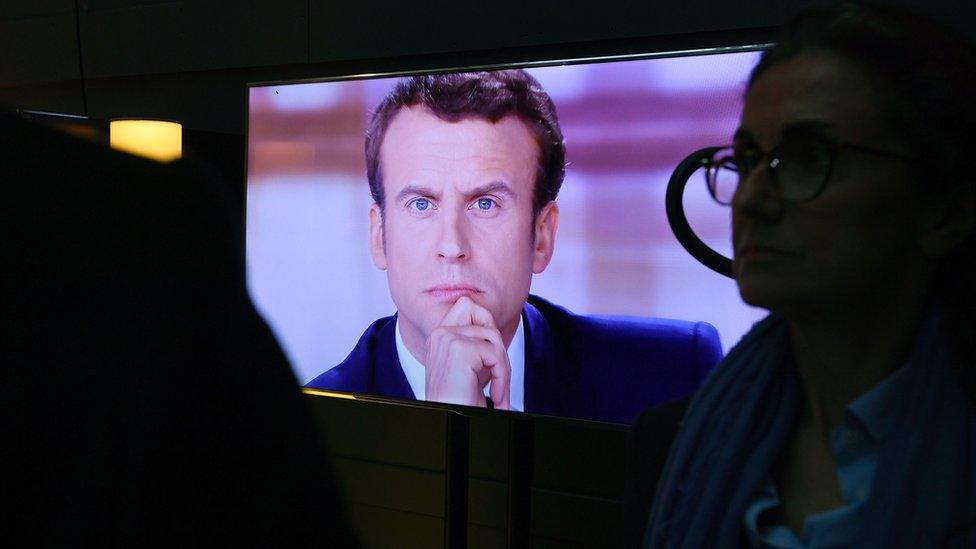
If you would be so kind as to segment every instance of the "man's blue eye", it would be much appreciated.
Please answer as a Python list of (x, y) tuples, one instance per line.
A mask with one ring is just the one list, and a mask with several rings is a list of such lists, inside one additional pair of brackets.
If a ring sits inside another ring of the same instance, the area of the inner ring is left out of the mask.
[(421, 199), (416, 199), (411, 202), (411, 205), (418, 211), (424, 211), (428, 209), (431, 203), (426, 199), (419, 198)]
[(486, 198), (482, 198), (477, 201), (477, 205), (479, 209), (487, 211), (491, 209), (495, 204), (493, 200)]

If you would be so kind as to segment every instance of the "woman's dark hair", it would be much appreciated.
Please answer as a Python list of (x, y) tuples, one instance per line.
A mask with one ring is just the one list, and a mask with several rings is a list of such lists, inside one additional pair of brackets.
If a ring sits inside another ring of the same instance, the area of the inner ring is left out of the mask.
[(379, 157), (384, 135), (392, 119), (401, 108), (421, 104), (442, 120), (452, 122), (471, 117), (486, 119), (494, 123), (510, 113), (519, 116), (533, 132), (540, 149), (540, 155), (533, 196), (533, 213), (537, 214), (545, 204), (556, 198), (562, 183), (565, 171), (565, 147), (554, 104), (536, 79), (522, 69), (415, 76), (399, 83), (381, 103), (373, 115), (366, 131), (365, 152), (369, 185), (373, 199), (382, 209), (384, 196)]
[[(774, 46), (766, 51), (750, 76), (750, 85), (771, 67), (808, 52), (822, 52), (835, 55), (864, 67), (865, 73), (878, 78), (885, 96), (881, 99), (892, 127), (905, 139), (917, 161), (912, 166), (915, 178), (933, 196), (961, 200), (976, 201), (976, 170), (972, 164), (976, 151), (976, 46), (960, 32), (915, 13), (895, 8), (862, 3), (842, 3), (802, 12), (783, 27)], [(976, 245), (972, 231), (964, 242), (941, 260), (936, 276), (935, 289), (940, 295), (955, 350), (961, 360), (963, 382), (972, 400), (976, 401), (976, 295), (974, 260)]]

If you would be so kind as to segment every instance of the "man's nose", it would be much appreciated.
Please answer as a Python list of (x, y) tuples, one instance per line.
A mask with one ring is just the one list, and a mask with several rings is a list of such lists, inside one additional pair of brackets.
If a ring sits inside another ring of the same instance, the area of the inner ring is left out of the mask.
[(764, 163), (740, 179), (732, 200), (732, 206), (734, 213), (743, 214), (768, 220), (774, 220), (779, 218), (783, 212), (784, 203), (778, 192), (772, 171), (768, 164)]
[(466, 221), (463, 213), (454, 212), (441, 216), (440, 238), (437, 247), (438, 259), (450, 263), (466, 261), (470, 255)]

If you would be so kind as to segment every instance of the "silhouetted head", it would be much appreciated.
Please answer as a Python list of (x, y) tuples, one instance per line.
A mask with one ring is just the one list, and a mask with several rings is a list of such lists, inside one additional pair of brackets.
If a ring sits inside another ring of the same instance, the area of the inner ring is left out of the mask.
[(958, 314), (972, 318), (974, 171), (967, 166), (975, 144), (976, 49), (959, 33), (922, 17), (894, 9), (854, 4), (843, 4), (803, 13), (783, 28), (778, 42), (765, 53), (750, 78), (741, 125), (735, 139), (737, 163), (743, 167), (733, 203), (734, 271), (745, 301), (786, 315), (845, 310), (847, 305), (873, 299), (897, 299), (907, 293), (937, 289), (950, 295)]

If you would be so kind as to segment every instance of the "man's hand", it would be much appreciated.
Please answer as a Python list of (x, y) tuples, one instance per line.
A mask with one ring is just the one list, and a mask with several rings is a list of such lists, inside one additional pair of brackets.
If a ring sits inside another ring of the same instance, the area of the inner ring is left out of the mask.
[(484, 387), (491, 381), (490, 396), (496, 409), (509, 409), (509, 400), (511, 369), (506, 347), (489, 311), (478, 305), (465, 295), (458, 299), (442, 320), (440, 325), (431, 332), (427, 344), (425, 388), (427, 400), (474, 406), (485, 406)]

